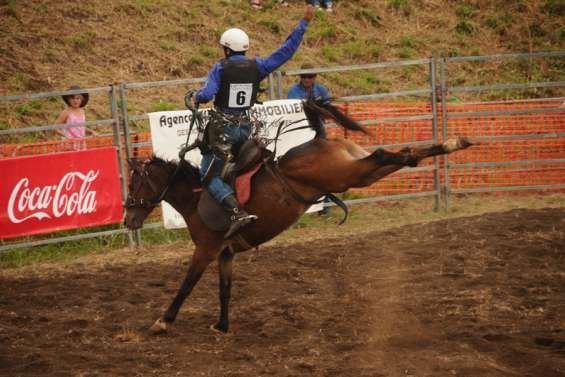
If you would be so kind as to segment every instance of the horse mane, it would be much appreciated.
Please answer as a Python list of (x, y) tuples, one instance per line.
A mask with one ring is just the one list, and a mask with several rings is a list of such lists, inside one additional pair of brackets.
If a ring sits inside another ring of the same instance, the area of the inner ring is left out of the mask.
[[(180, 168), (178, 172), (178, 178), (182, 178), (192, 182), (197, 183), (200, 187), (200, 175), (199, 168), (185, 160), (180, 161)], [(178, 162), (165, 160), (152, 154), (151, 158), (148, 162), (149, 164), (153, 164), (164, 167), (171, 175), (176, 171), (179, 164)]]
[(310, 125), (316, 132), (316, 137), (324, 126), (321, 117), (321, 116), (332, 119), (343, 127), (349, 130), (362, 132), (370, 136), (370, 133), (367, 128), (350, 118), (337, 108), (326, 100), (319, 100), (309, 99), (304, 102), (304, 110)]

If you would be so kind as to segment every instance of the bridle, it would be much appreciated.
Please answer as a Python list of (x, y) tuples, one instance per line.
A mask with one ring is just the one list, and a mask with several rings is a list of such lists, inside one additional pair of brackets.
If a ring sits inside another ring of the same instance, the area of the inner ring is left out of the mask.
[[(138, 172), (141, 178), (137, 186), (134, 190), (130, 190), (130, 194), (128, 196), (124, 205), (124, 208), (127, 209), (135, 207), (139, 207), (147, 209), (151, 209), (158, 205), (162, 200), (169, 188), (169, 184), (160, 192), (152, 199), (136, 198), (136, 196), (144, 185), (148, 184), (151, 189), (156, 192), (158, 191), (155, 187), (150, 178), (149, 173), (146, 168), (146, 164), (142, 164), (142, 171)], [(132, 178), (134, 173), (136, 173), (136, 170), (132, 170)]]

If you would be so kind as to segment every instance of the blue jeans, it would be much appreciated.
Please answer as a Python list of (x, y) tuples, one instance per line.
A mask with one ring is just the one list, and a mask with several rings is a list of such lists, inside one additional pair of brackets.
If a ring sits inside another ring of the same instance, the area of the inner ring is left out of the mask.
[(332, 7), (332, 1), (330, 0), (312, 0), (312, 5), (315, 6), (320, 6), (320, 2), (322, 2), (322, 3), (326, 8), (331, 7)]
[[(222, 157), (217, 156), (212, 152), (208, 153), (204, 154), (201, 162), (200, 173), (201, 180), (203, 179), (213, 161), (216, 160), (213, 167), (213, 170), (209, 173), (208, 184), (206, 188), (215, 200), (220, 203), (228, 196), (235, 193), (232, 187), (221, 179), (221, 174), (225, 161)], [(248, 125), (236, 126), (230, 125), (226, 127), (225, 134), (226, 134), (228, 143), (237, 147), (248, 139), (251, 132), (251, 124), (246, 124)]]

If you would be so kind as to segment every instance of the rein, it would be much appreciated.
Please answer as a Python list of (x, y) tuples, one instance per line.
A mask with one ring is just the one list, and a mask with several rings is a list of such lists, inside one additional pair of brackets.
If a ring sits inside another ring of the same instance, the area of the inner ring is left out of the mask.
[(128, 198), (124, 206), (126, 209), (138, 206), (148, 209), (154, 207), (160, 203), (168, 190), (168, 188), (173, 182), (172, 178), (174, 178), (175, 174), (172, 175), (167, 185), (163, 191), (151, 199), (135, 198), (135, 196), (141, 188), (145, 182), (153, 189), (155, 188), (150, 179), (149, 174), (146, 169), (145, 165), (143, 165), (143, 170), (141, 174), (143, 178), (143, 180), (134, 191)]
[[(129, 208), (138, 205), (145, 208), (155, 207), (157, 205), (163, 200), (169, 189), (176, 180), (181, 168), (181, 164), (183, 163), (186, 153), (200, 146), (200, 143), (197, 139), (193, 144), (189, 145), (189, 139), (197, 119), (198, 119), (198, 123), (197, 127), (200, 128), (202, 123), (202, 119), (198, 110), (198, 104), (195, 106), (192, 105), (192, 98), (196, 92), (193, 91), (188, 91), (185, 96), (185, 104), (188, 109), (192, 111), (192, 116), (186, 141), (184, 146), (179, 153), (179, 162), (174, 172), (170, 175), (167, 183), (164, 189), (157, 195), (153, 198), (148, 200), (140, 199), (132, 199), (126, 203), (125, 208)], [(144, 164), (143, 176), (145, 176), (149, 185), (153, 188)], [(138, 188), (136, 192), (140, 189)]]
[[(324, 198), (312, 201), (307, 200), (292, 188), (288, 182), (284, 177), (278, 166), (279, 165), (267, 163), (269, 162), (265, 160), (263, 163), (266, 169), (275, 179), (279, 181), (282, 185), (292, 196), (296, 200), (300, 203), (304, 204), (309, 206), (314, 204), (318, 204), (324, 201)], [(347, 220), (349, 211), (347, 206), (341, 199), (334, 195), (330, 193), (321, 196), (328, 199), (344, 211), (344, 216), (342, 220), (337, 225), (342, 225)]]
[(277, 180), (281, 183), (284, 188), (291, 194), (293, 198), (302, 204), (308, 205), (318, 204), (323, 200), (318, 200), (310, 201), (306, 199), (293, 189), (288, 182), (284, 177), (277, 164), (270, 164), (266, 161), (263, 161), (267, 171)]

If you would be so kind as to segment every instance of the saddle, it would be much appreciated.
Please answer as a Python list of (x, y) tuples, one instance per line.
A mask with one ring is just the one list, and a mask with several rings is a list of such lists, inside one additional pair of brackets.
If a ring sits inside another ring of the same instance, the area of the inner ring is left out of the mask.
[[(249, 201), (251, 194), (251, 179), (255, 173), (259, 171), (264, 161), (274, 158), (273, 155), (260, 141), (253, 139), (249, 139), (241, 146), (234, 162), (226, 162), (221, 175), (223, 180), (234, 188), (238, 201), (242, 206)], [(206, 226), (215, 231), (225, 231), (229, 228), (230, 222), (230, 214), (204, 188), (197, 207), (200, 216)]]

